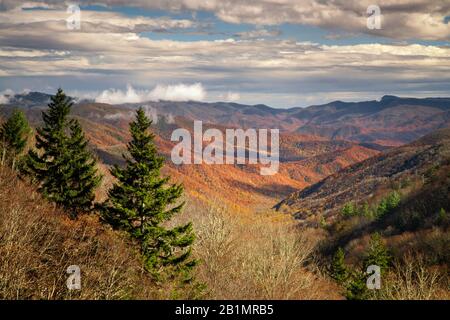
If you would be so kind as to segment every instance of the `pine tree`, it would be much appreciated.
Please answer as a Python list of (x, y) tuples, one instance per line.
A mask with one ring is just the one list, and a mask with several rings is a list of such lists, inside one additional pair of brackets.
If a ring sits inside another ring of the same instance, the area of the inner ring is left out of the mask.
[(110, 173), (118, 180), (108, 192), (109, 198), (103, 205), (101, 214), (104, 221), (110, 224), (115, 228), (127, 231), (131, 236), (139, 242), (146, 269), (153, 275), (156, 280), (162, 280), (164, 276), (171, 278), (182, 276), (183, 283), (192, 281), (191, 271), (197, 262), (190, 258), (191, 252), (190, 247), (194, 240), (194, 235), (191, 223), (168, 229), (162, 225), (182, 210), (184, 203), (176, 204), (183, 191), (182, 185), (172, 184), (168, 185), (169, 177), (161, 177), (160, 171), (163, 166), (164, 158), (158, 155), (154, 141), (154, 135), (148, 132), (152, 122), (147, 118), (143, 109), (139, 108), (136, 113), (136, 120), (129, 124), (132, 138), (128, 145), (128, 151), (131, 157), (124, 155), (126, 162), (125, 169), (114, 165)]
[(343, 283), (348, 279), (349, 273), (349, 272), (346, 265), (345, 264), (345, 256), (344, 251), (340, 246), (339, 248), (334, 255), (333, 260), (331, 266), (331, 276), (338, 282), (342, 284)]
[(19, 156), (21, 155), (24, 150), (26, 146), (31, 129), (30, 128), (27, 119), (22, 111), (15, 110), (12, 114), (7, 120), (0, 128), (1, 158), (1, 164), (10, 163), (11, 167), (14, 169)]
[(379, 266), (382, 272), (386, 270), (389, 266), (391, 259), (391, 257), (388, 250), (382, 241), (381, 235), (378, 233), (374, 233), (371, 237), (367, 251), (365, 255), (364, 262), (363, 260), (364, 269), (371, 265), (375, 265)]
[(94, 191), (100, 180), (95, 168), (95, 160), (87, 149), (87, 142), (77, 121), (67, 119), (73, 104), (70, 98), (66, 96), (62, 89), (58, 89), (57, 94), (51, 98), (48, 111), (42, 113), (44, 126), (37, 129), (36, 142), (36, 147), (40, 152), (33, 150), (29, 151), (23, 171), (39, 184), (39, 189), (45, 197), (66, 209), (74, 217), (80, 212), (87, 211), (91, 207), (94, 196)]
[(352, 271), (350, 275), (350, 279), (346, 287), (346, 291), (345, 295), (348, 300), (363, 300), (368, 299), (369, 295), (366, 280), (367, 282), (367, 277), (364, 272), (356, 271)]
[(437, 223), (442, 226), (445, 226), (448, 222), (448, 217), (447, 213), (444, 208), (441, 208), (439, 211), (437, 219)]
[(90, 210), (95, 197), (95, 189), (101, 183), (102, 176), (97, 175), (96, 162), (92, 155), (88, 149), (88, 140), (86, 139), (79, 122), (75, 119), (70, 122), (70, 137), (68, 141), (68, 148), (70, 156), (68, 166), (68, 172), (70, 172), (68, 183), (67, 193), (62, 201), (63, 206), (70, 210), (72, 216), (76, 216), (78, 211), (86, 212)]
[(348, 202), (347, 204), (346, 202), (341, 210), (341, 214), (345, 217), (347, 218), (355, 216), (355, 212), (356, 212), (355, 206), (352, 202)]
[(394, 191), (390, 193), (387, 198), (387, 210), (389, 211), (393, 210), (398, 207), (401, 201), (401, 196), (398, 192)]

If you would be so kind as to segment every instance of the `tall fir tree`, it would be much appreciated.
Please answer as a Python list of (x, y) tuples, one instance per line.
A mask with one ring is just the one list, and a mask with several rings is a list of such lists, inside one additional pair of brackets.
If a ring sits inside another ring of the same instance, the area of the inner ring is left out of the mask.
[(338, 283), (342, 284), (346, 282), (349, 276), (349, 271), (345, 263), (345, 255), (344, 251), (340, 246), (334, 255), (331, 266), (331, 275)]
[(12, 114), (5, 123), (3, 123), (0, 129), (0, 139), (1, 161), (2, 166), (7, 163), (14, 169), (19, 159), (18, 159), (24, 150), (26, 146), (31, 130), (24, 113), (18, 110), (14, 110)]
[(147, 117), (143, 109), (139, 108), (136, 113), (136, 120), (130, 123), (130, 131), (132, 138), (127, 147), (130, 156), (124, 155), (126, 165), (123, 169), (116, 165), (111, 170), (111, 174), (118, 180), (109, 191), (109, 197), (102, 207), (102, 219), (116, 228), (127, 231), (131, 236), (139, 242), (146, 269), (158, 280), (181, 277), (183, 283), (187, 283), (192, 281), (192, 270), (196, 263), (191, 257), (191, 246), (195, 238), (191, 223), (169, 229), (163, 225), (182, 209), (184, 202), (176, 204), (184, 191), (180, 184), (168, 184), (170, 177), (162, 177), (160, 171), (163, 166), (164, 158), (158, 155), (154, 140), (154, 135), (148, 131), (152, 123)]
[(358, 271), (352, 270), (350, 273), (349, 281), (346, 285), (346, 290), (345, 295), (348, 300), (365, 300), (369, 298), (369, 291), (367, 287), (367, 276), (365, 272)]
[(27, 155), (24, 172), (30, 175), (39, 185), (39, 189), (46, 198), (69, 211), (70, 215), (74, 217), (79, 213), (91, 209), (94, 196), (94, 192), (100, 181), (101, 177), (97, 175), (96, 162), (87, 147), (88, 143), (77, 120), (70, 120), (68, 116), (73, 104), (70, 98), (66, 96), (62, 89), (58, 89), (57, 94), (51, 98), (48, 111), (42, 113), (44, 125), (37, 129), (36, 142), (36, 148), (40, 151), (30, 150)]
[(77, 120), (73, 119), (70, 123), (70, 136), (68, 142), (68, 148), (70, 155), (68, 167), (71, 174), (68, 183), (67, 193), (63, 200), (63, 205), (70, 210), (72, 215), (76, 215), (78, 211), (85, 212), (89, 211), (91, 209), (95, 196), (95, 190), (100, 183), (103, 176), (97, 174), (96, 161), (88, 148), (88, 141), (85, 136), (81, 126)]

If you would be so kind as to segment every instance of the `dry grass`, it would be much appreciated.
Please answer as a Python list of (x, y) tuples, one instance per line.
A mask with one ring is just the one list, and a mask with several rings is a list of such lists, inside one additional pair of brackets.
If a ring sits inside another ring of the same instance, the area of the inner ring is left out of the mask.
[[(148, 299), (191, 298), (193, 293), (187, 289), (175, 291), (173, 283), (157, 288), (142, 269), (136, 247), (123, 235), (103, 226), (95, 215), (85, 215), (75, 221), (71, 220), (62, 212), (41, 198), (34, 188), (20, 180), (6, 168), (0, 168), (0, 299)], [(204, 211), (191, 207), (186, 208), (185, 213), (172, 223), (178, 223), (182, 219), (193, 220), (197, 236), (193, 254), (202, 261), (197, 270), (197, 279), (208, 286), (202, 297), (216, 299), (298, 299), (339, 298), (333, 285), (321, 277), (314, 266), (312, 255), (315, 242), (310, 234), (300, 232), (294, 228), (291, 220), (281, 216), (246, 215), (233, 215), (217, 208)], [(68, 290), (66, 286), (68, 275), (65, 270), (71, 265), (81, 266), (81, 291)]]
[[(138, 258), (124, 238), (103, 227), (95, 216), (85, 216), (76, 221), (69, 220), (64, 213), (57, 210), (40, 198), (36, 191), (22, 182), (4, 168), (0, 168), (0, 299), (124, 299), (136, 297), (143, 298), (151, 298), (156, 297), (148, 278), (142, 272)], [(81, 291), (68, 290), (66, 286), (68, 276), (66, 272), (68, 265), (78, 265), (81, 270), (81, 283), (82, 287)]]
[(450, 299), (448, 288), (444, 288), (443, 283), (443, 277), (439, 270), (431, 268), (427, 268), (423, 258), (419, 256), (414, 257), (408, 254), (403, 261), (395, 263), (393, 269), (382, 283), (382, 287), (380, 291), (374, 293), (373, 298), (385, 300), (421, 300)]
[[(34, 188), (21, 181), (6, 168), (0, 168), (0, 299), (150, 299), (191, 298), (198, 293), (185, 290), (176, 290), (172, 283), (158, 288), (143, 270), (136, 247), (123, 235), (101, 225), (95, 215), (85, 215), (74, 221), (41, 198)], [(197, 279), (207, 285), (203, 297), (213, 299), (342, 299), (338, 286), (321, 274), (314, 260), (314, 249), (321, 235), (315, 230), (297, 229), (290, 217), (279, 214), (244, 215), (232, 213), (216, 204), (207, 211), (191, 204), (173, 223), (193, 220), (197, 238), (194, 247), (194, 254), (201, 262), (197, 269)], [(383, 281), (381, 291), (374, 292), (373, 299), (449, 299), (448, 277), (443, 277), (443, 271), (427, 267), (425, 262), (416, 257), (410, 256), (396, 264)], [(74, 264), (80, 266), (82, 286), (81, 291), (71, 291), (66, 288), (67, 267)]]
[(204, 212), (191, 209), (186, 211), (194, 222), (197, 238), (195, 245), (195, 255), (202, 261), (198, 269), (198, 278), (207, 285), (206, 297), (216, 299), (339, 299), (338, 288), (320, 275), (313, 260), (313, 250), (316, 243), (315, 236), (307, 231), (300, 231), (295, 228), (292, 220), (285, 217), (275, 217), (271, 215), (242, 216), (230, 214), (227, 209), (216, 206)]

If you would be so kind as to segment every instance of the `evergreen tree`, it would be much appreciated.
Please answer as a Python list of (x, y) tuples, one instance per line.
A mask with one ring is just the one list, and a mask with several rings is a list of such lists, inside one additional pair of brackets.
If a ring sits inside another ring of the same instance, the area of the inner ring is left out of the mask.
[(45, 197), (68, 210), (73, 218), (80, 212), (89, 210), (93, 202), (95, 187), (99, 184), (100, 179), (95, 168), (95, 161), (87, 148), (87, 143), (79, 123), (75, 120), (69, 120), (68, 115), (73, 104), (70, 98), (66, 96), (62, 89), (58, 89), (57, 94), (51, 98), (48, 111), (42, 113), (44, 125), (37, 129), (36, 142), (36, 147), (40, 152), (30, 150), (27, 157), (24, 172), (30, 175), (39, 185), (39, 189)]
[(387, 198), (387, 210), (389, 211), (393, 210), (398, 207), (401, 201), (401, 196), (398, 192), (394, 191), (390, 193)]
[(448, 223), (449, 219), (448, 220), (448, 215), (443, 207), (439, 211), (437, 219), (437, 223), (440, 225), (444, 226)]
[(390, 263), (391, 258), (387, 248), (382, 241), (381, 235), (378, 233), (374, 233), (371, 237), (367, 251), (365, 255), (364, 262), (363, 260), (364, 269), (371, 265), (375, 265), (379, 266), (382, 272), (386, 270)]
[(62, 200), (62, 204), (71, 211), (72, 216), (76, 216), (77, 212), (80, 211), (86, 212), (90, 210), (95, 197), (95, 189), (100, 184), (102, 177), (101, 175), (97, 175), (96, 162), (88, 148), (88, 140), (86, 139), (80, 124), (77, 120), (72, 120), (70, 124), (70, 137), (68, 141), (68, 148), (70, 156), (68, 167), (69, 176), (68, 183), (67, 193)]
[(340, 246), (333, 258), (331, 266), (331, 276), (338, 282), (342, 284), (343, 283), (348, 279), (349, 273), (349, 272), (346, 265), (345, 264), (345, 256), (344, 251)]
[(145, 268), (158, 280), (162, 280), (163, 276), (174, 278), (181, 275), (183, 282), (188, 282), (192, 281), (191, 271), (197, 262), (190, 258), (191, 252), (190, 245), (195, 241), (191, 223), (168, 229), (163, 224), (168, 221), (183, 208), (184, 203), (176, 204), (183, 191), (182, 185), (172, 184), (168, 185), (169, 177), (161, 177), (160, 171), (163, 166), (164, 158), (158, 155), (154, 142), (154, 135), (148, 132), (152, 122), (147, 118), (143, 109), (139, 108), (136, 113), (136, 120), (129, 124), (132, 138), (128, 145), (128, 151), (131, 157), (124, 155), (126, 162), (125, 168), (121, 168), (116, 165), (111, 170), (111, 174), (118, 180), (109, 191), (109, 197), (102, 207), (102, 217), (104, 221), (110, 224), (115, 228), (127, 231), (131, 236), (139, 242), (144, 260)]
[(26, 146), (29, 135), (31, 130), (28, 123), (27, 119), (22, 111), (15, 110), (12, 114), (7, 120), (0, 128), (1, 158), (1, 164), (9, 163), (14, 170), (18, 157), (22, 154)]
[(348, 202), (347, 204), (346, 202), (341, 210), (342, 215), (347, 218), (355, 216), (356, 211), (357, 213), (355, 206), (352, 202)]
[(366, 202), (365, 201), (360, 210), (360, 216), (362, 216), (368, 218), (372, 218), (373, 216), (373, 215), (368, 203)]
[(369, 291), (368, 290), (366, 280), (367, 282), (367, 277), (365, 273), (357, 271), (352, 271), (351, 276), (350, 274), (350, 279), (346, 287), (346, 293), (345, 295), (348, 300), (363, 300), (368, 299), (369, 295)]

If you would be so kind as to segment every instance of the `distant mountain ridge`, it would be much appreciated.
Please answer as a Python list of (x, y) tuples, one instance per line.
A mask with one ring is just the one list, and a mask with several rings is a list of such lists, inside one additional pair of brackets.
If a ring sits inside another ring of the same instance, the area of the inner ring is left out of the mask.
[[(154, 121), (153, 131), (160, 151), (168, 158), (175, 143), (169, 140), (173, 130), (181, 127), (191, 131), (194, 119), (204, 121), (204, 129), (213, 127), (222, 130), (229, 128), (280, 128), (280, 172), (270, 179), (261, 177), (254, 168), (235, 166), (187, 166), (175, 167), (168, 162), (167, 170), (175, 177), (184, 182), (189, 190), (204, 193), (196, 197), (213, 198), (226, 198), (235, 204), (239, 193), (244, 206), (258, 205), (268, 209), (293, 192), (309, 186), (349, 166), (374, 156), (392, 146), (408, 143), (449, 124), (450, 98), (413, 99), (385, 96), (379, 101), (353, 102), (336, 101), (323, 105), (305, 108), (275, 109), (265, 105), (245, 105), (234, 103), (172, 102), (168, 101), (114, 105), (84, 101), (76, 102), (71, 115), (79, 119), (94, 149), (105, 165), (119, 163), (129, 137), (128, 125), (137, 107), (144, 106)], [(0, 117), (5, 118), (15, 106), (24, 109), (31, 124), (35, 127), (40, 124), (42, 110), (46, 108), (51, 95), (37, 92), (31, 92), (11, 98), (8, 105), (0, 106)]]
[[(346, 140), (358, 143), (365, 143), (383, 146), (396, 146), (411, 142), (426, 134), (435, 130), (448, 127), (450, 122), (450, 98), (403, 98), (385, 94), (379, 101), (346, 102), (336, 101), (321, 105), (315, 105), (304, 108), (276, 109), (266, 105), (246, 105), (228, 102), (207, 103), (203, 102), (176, 102), (164, 101), (114, 105), (114, 109), (123, 107), (124, 112), (142, 105), (146, 106), (159, 114), (169, 114), (174, 117), (179, 116), (189, 120), (200, 120), (204, 122), (231, 127), (256, 128), (277, 128), (284, 132), (295, 132), (322, 137), (332, 140)], [(49, 94), (33, 92), (11, 96), (8, 106), (31, 107), (46, 106), (50, 97)], [(97, 104), (91, 101), (82, 100), (78, 104)]]
[(374, 198), (397, 185), (405, 184), (414, 179), (424, 179), (440, 166), (450, 163), (450, 129), (443, 129), (423, 137), (413, 143), (392, 149), (358, 163), (349, 166), (308, 187), (293, 193), (274, 207), (278, 210), (293, 214), (297, 218), (304, 221), (323, 217), (334, 221), (338, 216), (339, 211), (344, 204), (351, 202), (360, 204)]

